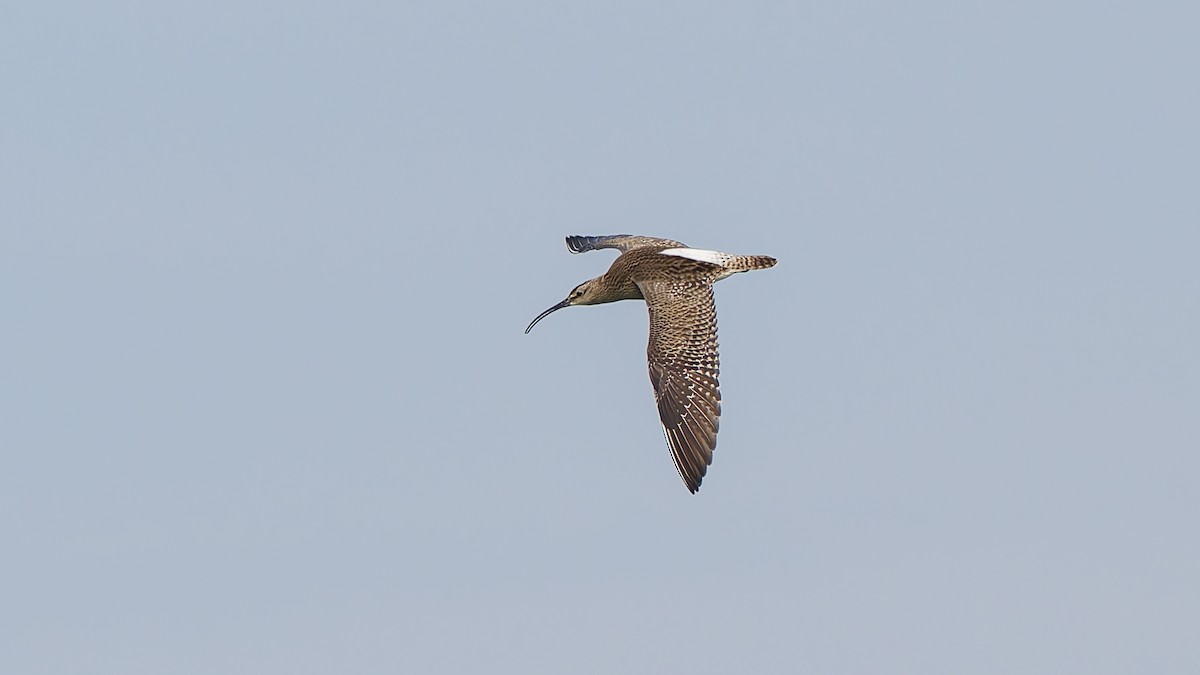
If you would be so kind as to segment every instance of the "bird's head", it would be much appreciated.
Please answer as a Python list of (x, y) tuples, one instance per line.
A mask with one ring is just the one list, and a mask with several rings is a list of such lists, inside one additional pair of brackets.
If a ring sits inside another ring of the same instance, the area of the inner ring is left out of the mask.
[(604, 301), (601, 296), (600, 286), (595, 278), (579, 284), (568, 294), (567, 298), (538, 315), (529, 325), (524, 333), (528, 334), (535, 324), (550, 314), (560, 309), (574, 305), (583, 305), (596, 304)]

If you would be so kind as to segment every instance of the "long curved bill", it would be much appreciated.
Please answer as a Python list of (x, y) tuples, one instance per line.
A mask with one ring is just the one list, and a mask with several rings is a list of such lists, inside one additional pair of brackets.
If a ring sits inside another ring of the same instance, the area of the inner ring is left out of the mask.
[(527, 335), (537, 323), (544, 318), (555, 311), (569, 306), (569, 300), (565, 300), (551, 307), (539, 315), (530, 323), (525, 332)]

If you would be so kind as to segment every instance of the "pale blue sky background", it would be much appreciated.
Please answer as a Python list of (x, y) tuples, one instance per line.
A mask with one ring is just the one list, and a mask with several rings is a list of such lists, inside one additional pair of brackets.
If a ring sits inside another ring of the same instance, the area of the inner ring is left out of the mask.
[[(0, 672), (16, 674), (619, 673), (1200, 673), (1200, 539), (1196, 536), (1200, 474), (1200, 132), (1200, 11), (1187, 2), (460, 3), (22, 2), (0, 9), (0, 343), (0, 538)], [(725, 410), (716, 461), (697, 497), (683, 489), (661, 437), (645, 370), (646, 310), (635, 302), (558, 312), (525, 337), (528, 320), (611, 263), (611, 253), (568, 256), (562, 236), (620, 232), (674, 237), (694, 246), (777, 256), (780, 265), (718, 285)]]

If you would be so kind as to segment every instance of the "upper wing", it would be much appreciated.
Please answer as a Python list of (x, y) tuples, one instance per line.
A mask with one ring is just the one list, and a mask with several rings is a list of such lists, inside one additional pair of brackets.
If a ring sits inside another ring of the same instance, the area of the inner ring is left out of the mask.
[(570, 236), (566, 237), (567, 248), (573, 253), (578, 253), (600, 249), (615, 249), (625, 252), (637, 248), (654, 246), (663, 248), (686, 247), (681, 243), (673, 240), (637, 235), (619, 234), (621, 235), (591, 236)]
[(681, 278), (639, 281), (638, 285), (648, 303), (650, 322), (648, 356), (649, 372), (665, 437), (680, 475), (690, 491), (696, 492), (712, 460), (720, 418), (719, 363), (716, 314), (711, 281), (698, 274), (694, 279)]

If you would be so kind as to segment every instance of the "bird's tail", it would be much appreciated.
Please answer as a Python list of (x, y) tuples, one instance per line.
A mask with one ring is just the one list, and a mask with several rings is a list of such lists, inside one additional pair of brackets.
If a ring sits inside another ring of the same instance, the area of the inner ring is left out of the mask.
[(774, 266), (778, 261), (774, 258), (769, 256), (751, 255), (735, 255), (723, 265), (728, 269), (739, 272), (766, 269)]
[(768, 256), (736, 255), (713, 250), (697, 249), (683, 247), (665, 249), (658, 252), (663, 255), (682, 257), (716, 266), (724, 270), (716, 279), (722, 279), (736, 273), (769, 268), (776, 264), (776, 259)]

